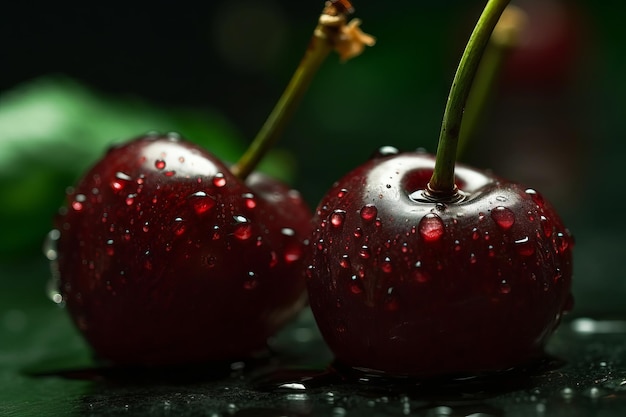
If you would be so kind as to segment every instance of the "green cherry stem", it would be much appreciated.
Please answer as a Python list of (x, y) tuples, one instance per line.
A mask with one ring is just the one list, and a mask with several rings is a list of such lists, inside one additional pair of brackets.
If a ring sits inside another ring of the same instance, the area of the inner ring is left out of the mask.
[(526, 25), (528, 18), (526, 12), (512, 4), (506, 7), (492, 33), (488, 44), (481, 59), (477, 73), (473, 81), (466, 104), (462, 122), (457, 154), (457, 159), (462, 157), (468, 144), (474, 138), (482, 123), (488, 103), (492, 97), (504, 63), (509, 54), (519, 45), (521, 34)]
[(358, 18), (347, 23), (347, 16), (353, 12), (352, 6), (348, 0), (327, 1), (304, 56), (279, 100), (249, 147), (236, 164), (231, 167), (231, 172), (240, 179), (245, 179), (255, 168), (269, 149), (275, 144), (290, 119), (321, 65), (333, 49), (338, 52), (342, 60), (346, 60), (361, 53), (366, 45), (370, 46), (374, 44), (374, 38), (360, 31)]
[(435, 198), (445, 199), (455, 197), (458, 191), (455, 182), (454, 174), (457, 150), (463, 114), (469, 92), (483, 53), (489, 41), (492, 32), (500, 17), (510, 0), (489, 0), (486, 5), (472, 33), (462, 56), (450, 90), (443, 118), (433, 174), (428, 185), (428, 194)]

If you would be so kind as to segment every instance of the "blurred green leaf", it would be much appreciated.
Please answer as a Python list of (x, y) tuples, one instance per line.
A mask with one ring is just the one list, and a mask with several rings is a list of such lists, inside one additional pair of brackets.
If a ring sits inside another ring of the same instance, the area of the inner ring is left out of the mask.
[[(38, 79), (17, 88), (0, 97), (0, 214), (0, 259), (6, 259), (17, 254), (31, 254), (38, 249), (52, 223), (52, 217), (62, 202), (64, 189), (75, 182), (79, 175), (98, 159), (111, 144), (131, 139), (148, 131), (175, 132), (204, 147), (225, 161), (236, 161), (245, 149), (245, 142), (231, 125), (215, 111), (191, 109), (164, 109), (155, 107), (137, 98), (110, 98), (101, 96), (75, 81), (60, 77)], [(286, 181), (290, 180), (294, 165), (290, 155), (280, 152), (272, 152), (259, 167), (262, 171)]]

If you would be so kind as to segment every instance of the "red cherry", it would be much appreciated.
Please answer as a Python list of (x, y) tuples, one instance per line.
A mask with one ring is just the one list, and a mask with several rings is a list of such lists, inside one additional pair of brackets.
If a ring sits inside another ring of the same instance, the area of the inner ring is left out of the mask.
[(434, 167), (434, 157), (423, 153), (401, 153), (372, 159), (340, 179), (321, 201), (314, 218), (315, 229), (310, 246), (312, 253), (307, 282), (311, 307), (321, 332), (339, 362), (352, 367), (398, 375), (427, 376), (443, 374), (502, 370), (524, 363), (542, 354), (542, 349), (564, 313), (571, 307), (572, 238), (551, 205), (534, 190), (461, 165), (456, 166), (458, 198), (444, 203), (430, 198), (426, 189)]
[(235, 177), (216, 157), (194, 145), (171, 136), (142, 137), (109, 151), (67, 195), (67, 207), (55, 222), (60, 234), (57, 243), (60, 292), (74, 321), (99, 356), (117, 363), (153, 365), (228, 359), (246, 356), (264, 348), (266, 340), (304, 305), (303, 255), (305, 238), (310, 232), (310, 212), (298, 193), (267, 177), (253, 174), (244, 182)]

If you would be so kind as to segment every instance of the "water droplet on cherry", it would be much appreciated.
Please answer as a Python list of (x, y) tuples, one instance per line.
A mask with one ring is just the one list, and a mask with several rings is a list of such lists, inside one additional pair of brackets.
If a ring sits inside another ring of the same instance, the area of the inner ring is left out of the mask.
[(244, 289), (248, 290), (252, 290), (258, 287), (258, 279), (255, 273), (249, 270), (247, 279), (244, 282)]
[(369, 259), (371, 256), (371, 252), (369, 248), (369, 247), (364, 245), (364, 246), (361, 247), (359, 251), (359, 257), (363, 259)]
[(351, 264), (349, 259), (349, 255), (345, 254), (346, 255), (343, 255), (339, 262), (340, 266), (345, 269), (346, 269), (350, 268)]
[(173, 228), (172, 228), (175, 235), (177, 236), (181, 236), (185, 232), (186, 228), (183, 219), (179, 217), (178, 217), (174, 219), (174, 221)]
[(252, 226), (248, 219), (245, 216), (237, 215), (232, 217), (234, 218), (236, 224), (234, 228), (233, 235), (236, 238), (240, 240), (245, 240), (249, 239), (252, 235)]
[(337, 193), (337, 197), (339, 198), (343, 198), (348, 192), (348, 190), (346, 189), (342, 189)]
[(338, 228), (342, 226), (345, 219), (346, 213), (344, 210), (335, 210), (331, 215), (330, 219), (330, 223), (336, 228)]
[(214, 198), (203, 191), (199, 191), (192, 194), (187, 198), (195, 212), (199, 215), (207, 212), (215, 206), (216, 202)]
[(375, 219), (377, 215), (378, 211), (376, 207), (374, 205), (368, 204), (361, 208), (360, 213), (361, 218), (366, 221), (371, 221)]
[(398, 149), (392, 146), (383, 146), (379, 148), (371, 155), (370, 159), (378, 158), (395, 155), (399, 153)]
[(159, 170), (163, 170), (166, 166), (166, 162), (164, 161), (165, 160), (159, 159), (155, 161), (155, 167)]
[(491, 212), (491, 216), (496, 223), (501, 229), (505, 231), (511, 228), (515, 221), (515, 214), (511, 210), (503, 206), (499, 206), (494, 208)]
[(545, 204), (545, 201), (543, 197), (540, 193), (533, 189), (527, 189), (525, 191), (540, 208), (543, 208)]
[(226, 180), (223, 173), (219, 172), (213, 177), (213, 178), (212, 182), (214, 186), (220, 188), (225, 186), (226, 184)]
[(381, 265), (381, 270), (385, 273), (391, 273), (393, 270), (393, 266), (390, 258), (389, 257), (385, 257)]
[(418, 228), (420, 235), (425, 241), (430, 242), (434, 242), (439, 240), (443, 236), (445, 227), (443, 222), (439, 216), (433, 213), (429, 213), (422, 218), (419, 223)]
[(532, 242), (528, 236), (523, 237), (523, 238), (515, 240), (514, 242), (516, 246), (516, 249), (519, 254), (523, 256), (530, 256), (534, 254), (535, 250), (535, 248)]

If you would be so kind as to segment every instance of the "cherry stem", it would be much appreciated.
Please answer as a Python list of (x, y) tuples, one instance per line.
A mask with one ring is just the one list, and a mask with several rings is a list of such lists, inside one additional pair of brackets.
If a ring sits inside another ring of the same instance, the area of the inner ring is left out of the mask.
[(301, 99), (308, 88), (321, 65), (333, 49), (339, 53), (343, 61), (361, 53), (365, 45), (373, 45), (375, 39), (361, 32), (357, 25), (361, 22), (355, 19), (348, 23), (347, 16), (353, 12), (352, 6), (348, 0), (333, 0), (327, 2), (312, 36), (306, 52), (285, 90), (255, 138), (236, 164), (231, 167), (231, 171), (234, 175), (243, 180), (252, 172), (267, 152), (273, 146), (280, 136), (288, 122), (292, 117)]
[(450, 90), (443, 118), (433, 174), (428, 185), (428, 192), (432, 197), (449, 198), (457, 194), (457, 189), (454, 176), (457, 149), (465, 105), (483, 53), (489, 41), (492, 32), (500, 17), (510, 0), (489, 0), (486, 5), (472, 33), (462, 56)]
[(488, 44), (481, 59), (477, 73), (473, 81), (467, 100), (463, 117), (457, 152), (457, 159), (461, 158), (468, 144), (475, 136), (482, 122), (486, 107), (492, 96), (503, 65), (510, 52), (519, 45), (521, 33), (527, 22), (528, 18), (526, 13), (518, 7), (511, 5), (506, 7), (492, 33)]

